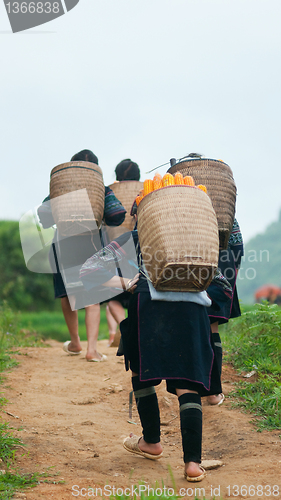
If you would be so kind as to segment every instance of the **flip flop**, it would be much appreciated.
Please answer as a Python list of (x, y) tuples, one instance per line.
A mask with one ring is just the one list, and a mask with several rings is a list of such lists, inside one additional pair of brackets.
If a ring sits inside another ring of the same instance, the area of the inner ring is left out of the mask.
[(224, 402), (225, 398), (224, 394), (222, 393), (220, 394), (216, 395), (218, 396), (221, 396), (221, 398), (219, 402), (217, 403), (210, 403), (208, 402), (209, 405), (214, 406), (218, 406), (222, 404)]
[(189, 482), (197, 482), (201, 481), (206, 477), (206, 473), (205, 469), (201, 466), (199, 466), (201, 471), (202, 471), (202, 474), (198, 476), (192, 477), (193, 476), (188, 476), (186, 472), (184, 475), (185, 479)]
[(91, 359), (87, 359), (88, 362), (102, 362), (107, 360), (107, 356), (103, 354), (98, 353), (102, 356), (101, 357), (100, 359), (93, 358)]
[(72, 341), (66, 341), (63, 345), (63, 350), (67, 353), (71, 355), (77, 355), (81, 354), (82, 350), (81, 351), (73, 352), (75, 351), (70, 351), (68, 348), (68, 347), (71, 342)]
[(218, 406), (222, 404), (224, 402), (225, 398), (224, 394), (222, 392), (221, 394), (222, 398), (221, 399), (219, 402), (220, 403), (217, 403)]
[(140, 455), (148, 459), (155, 460), (156, 460), (162, 457), (163, 453), (163, 452), (157, 455), (154, 455), (143, 451), (139, 448), (139, 444), (138, 444), (141, 438), (135, 435), (134, 436), (125, 438), (124, 442), (123, 440), (123, 445), (126, 450), (130, 452), (135, 454)]

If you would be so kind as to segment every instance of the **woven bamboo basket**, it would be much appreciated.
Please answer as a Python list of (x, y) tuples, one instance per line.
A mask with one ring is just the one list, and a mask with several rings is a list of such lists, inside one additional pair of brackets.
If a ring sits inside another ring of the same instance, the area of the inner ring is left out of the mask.
[(122, 204), (127, 211), (124, 222), (122, 223), (121, 227), (124, 227), (131, 231), (134, 229), (135, 222), (134, 218), (130, 214), (131, 208), (136, 197), (140, 191), (143, 187), (143, 182), (137, 181), (121, 181), (113, 183), (109, 186), (112, 190), (117, 198)]
[[(100, 227), (104, 212), (104, 204), (105, 192), (102, 171), (98, 165), (88, 162), (77, 161), (66, 163), (59, 165), (52, 169), (50, 183), (50, 194), (53, 216), (61, 235), (69, 236), (81, 232), (81, 228), (85, 228), (85, 232), (89, 228)], [(82, 190), (86, 189), (88, 196)], [(62, 196), (71, 193), (69, 196)]]
[(145, 266), (154, 287), (159, 291), (202, 291), (207, 288), (213, 277), (218, 264), (219, 246), (218, 227), (216, 215), (209, 196), (201, 190), (195, 187), (178, 185), (165, 187), (150, 193), (143, 198), (138, 207), (138, 229), (140, 245)]
[(168, 172), (174, 174), (179, 170), (183, 176), (189, 175), (193, 177), (196, 185), (201, 184), (205, 185), (212, 202), (218, 221), (220, 244), (221, 248), (226, 249), (228, 244), (229, 237), (232, 230), (235, 215), (236, 193), (236, 187), (231, 168), (224, 162), (218, 160), (203, 158), (198, 159), (191, 159), (180, 162), (169, 168)]

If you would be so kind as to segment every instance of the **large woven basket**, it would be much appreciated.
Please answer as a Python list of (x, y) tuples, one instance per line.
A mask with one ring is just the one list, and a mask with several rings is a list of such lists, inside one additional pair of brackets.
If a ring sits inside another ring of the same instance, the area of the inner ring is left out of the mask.
[(183, 176), (187, 175), (193, 177), (196, 185), (201, 184), (206, 185), (208, 194), (210, 197), (217, 216), (218, 222), (220, 242), (220, 248), (227, 249), (228, 241), (233, 225), (235, 213), (236, 195), (236, 187), (231, 168), (225, 163), (219, 160), (202, 158), (198, 159), (191, 159), (180, 162), (169, 168), (168, 172), (174, 174), (179, 170)]
[(219, 246), (218, 228), (217, 219), (209, 196), (198, 188), (189, 186), (175, 185), (166, 187), (150, 193), (143, 198), (138, 207), (138, 229), (140, 245), (145, 266), (154, 287), (160, 291), (201, 291), (206, 289), (211, 281), (218, 264)]
[(137, 181), (122, 181), (113, 183), (109, 186), (112, 190), (117, 198), (123, 205), (127, 212), (124, 221), (121, 226), (126, 228), (130, 231), (134, 229), (135, 222), (134, 218), (130, 214), (131, 208), (136, 197), (140, 191), (143, 187), (143, 182)]
[[(100, 228), (104, 212), (104, 204), (105, 192), (102, 171), (98, 165), (88, 162), (76, 161), (66, 163), (59, 165), (52, 169), (50, 183), (50, 194), (53, 216), (61, 234), (69, 236), (81, 232), (81, 229), (93, 228), (96, 224)], [(85, 192), (81, 191), (87, 189), (87, 197)], [(68, 196), (62, 196), (70, 193), (72, 193)]]

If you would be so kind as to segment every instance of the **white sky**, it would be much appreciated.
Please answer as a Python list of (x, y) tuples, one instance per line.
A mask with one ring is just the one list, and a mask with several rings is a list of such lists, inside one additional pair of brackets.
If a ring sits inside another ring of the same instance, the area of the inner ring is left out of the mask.
[(106, 185), (114, 181), (114, 168), (119, 161), (129, 157), (140, 165), (143, 180), (148, 176), (145, 172), (168, 161), (172, 157), (179, 158), (195, 150), (211, 158), (221, 158), (232, 167), (238, 189), (237, 216), (246, 241), (277, 218), (281, 205), (280, 133), (281, 41), (281, 13), (280, 0), (81, 0), (71, 12), (54, 21), (23, 33), (12, 34), (4, 6), (0, 2), (0, 60), (1, 64), (0, 125), (1, 149), (0, 219), (18, 219), (22, 214), (40, 203), (49, 192), (49, 174), (53, 167), (69, 160), (73, 154), (84, 148), (92, 149), (98, 157)]

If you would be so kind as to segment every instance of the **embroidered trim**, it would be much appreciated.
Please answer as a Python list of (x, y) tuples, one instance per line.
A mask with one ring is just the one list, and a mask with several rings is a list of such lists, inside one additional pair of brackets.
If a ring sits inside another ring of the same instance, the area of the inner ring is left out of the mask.
[(146, 388), (140, 390), (134, 391), (135, 398), (140, 398), (148, 396), (156, 393), (154, 385), (150, 387)]
[(201, 404), (195, 403), (189, 402), (191, 403), (184, 403), (184, 404), (180, 406), (180, 412), (191, 409), (196, 409), (202, 412), (202, 406), (200, 405)]

